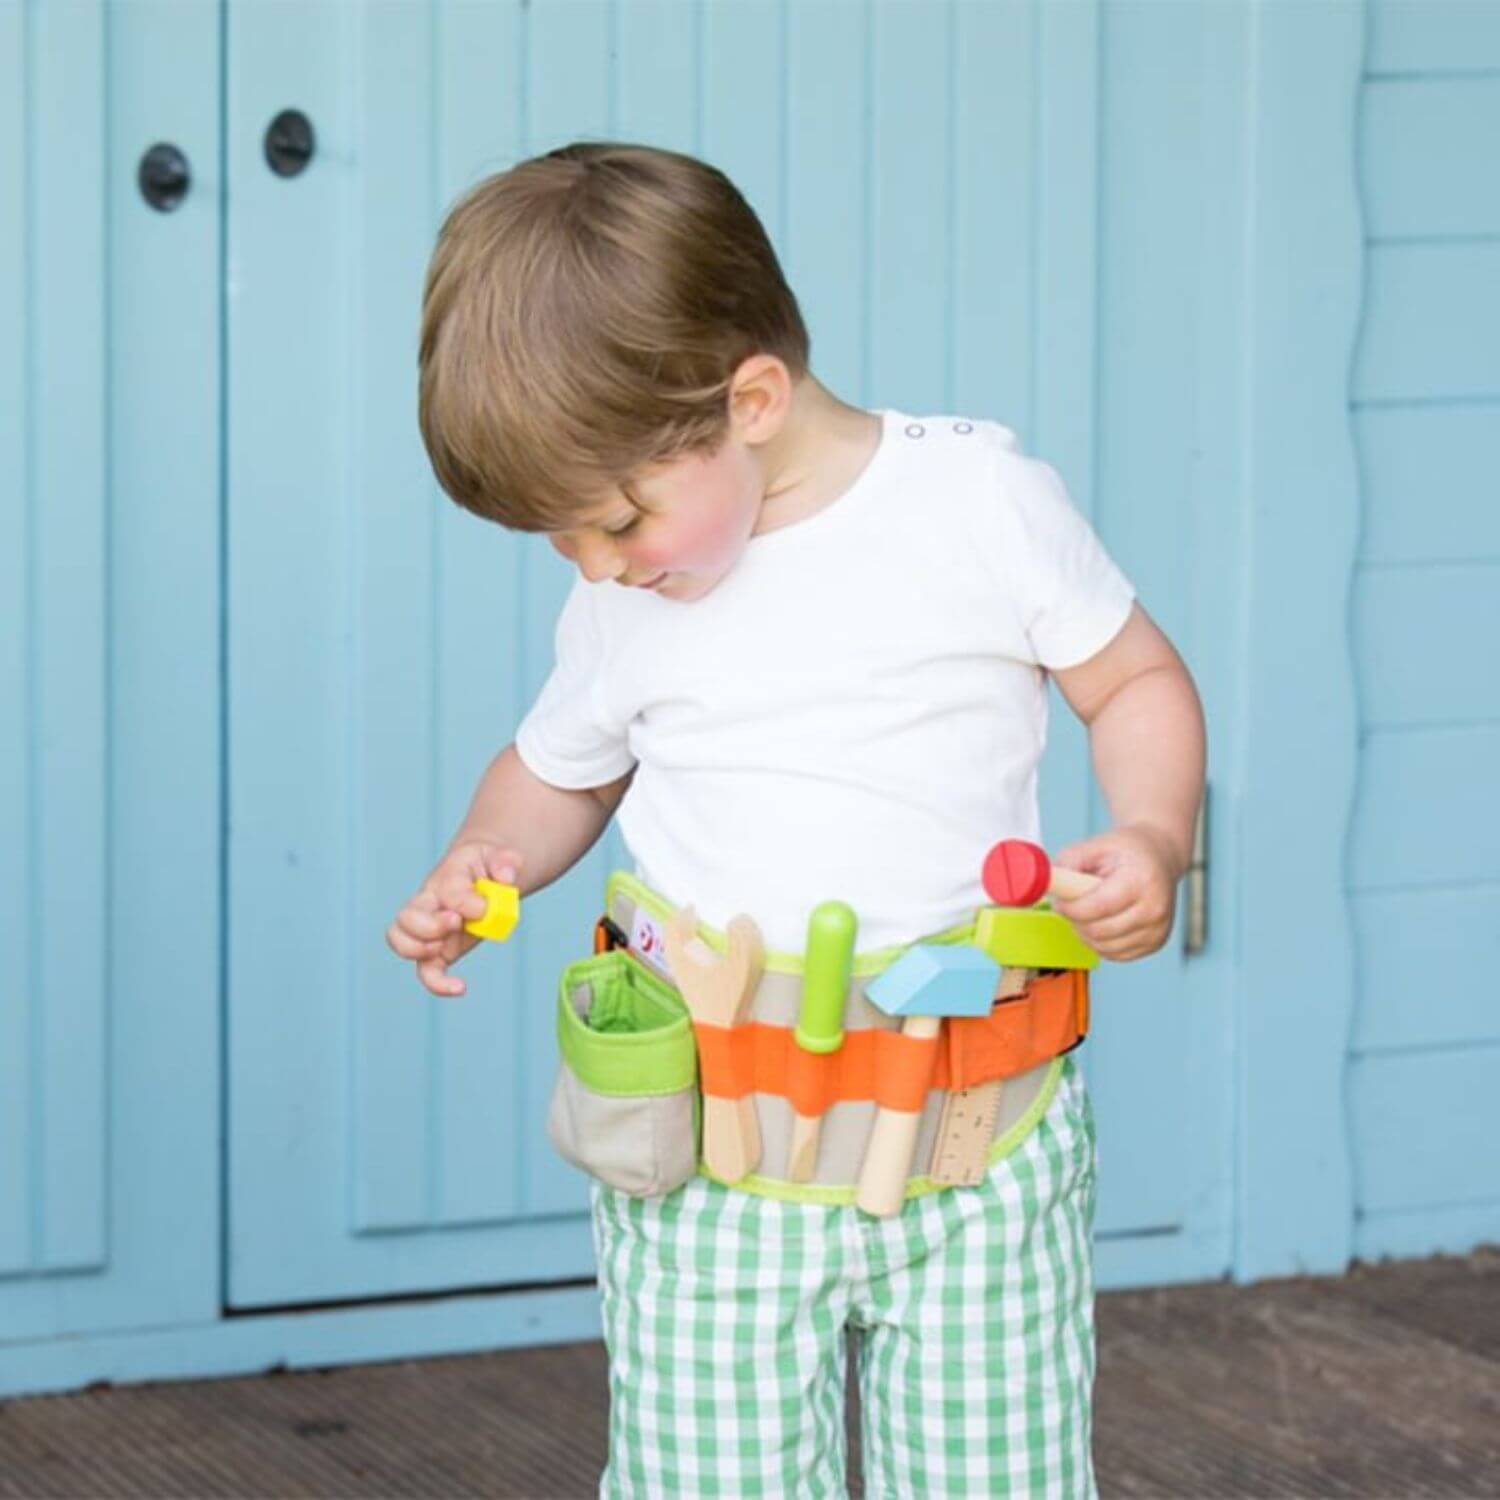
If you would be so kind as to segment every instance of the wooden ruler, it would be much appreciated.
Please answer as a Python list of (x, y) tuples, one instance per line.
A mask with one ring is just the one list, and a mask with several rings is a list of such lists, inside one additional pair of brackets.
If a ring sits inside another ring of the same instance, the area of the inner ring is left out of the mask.
[(984, 1177), (988, 1147), (992, 1141), (1000, 1101), (1001, 1081), (997, 1079), (967, 1089), (950, 1091), (940, 1117), (930, 1172), (934, 1180), (945, 1185), (977, 1185)]
[[(935, 1181), (944, 1185), (979, 1185), (986, 1171), (988, 1150), (993, 1141), (1003, 1081), (996, 1079), (961, 1090), (950, 1090), (939, 1119), (929, 1174)], [(1005, 968), (996, 995), (997, 1002), (1023, 994), (1035, 973), (1033, 969)]]

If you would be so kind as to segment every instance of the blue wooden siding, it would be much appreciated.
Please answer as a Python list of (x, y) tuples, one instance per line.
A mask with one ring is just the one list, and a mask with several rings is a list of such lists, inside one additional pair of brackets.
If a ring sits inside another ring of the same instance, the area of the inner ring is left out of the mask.
[(1357, 940), (1357, 1007), (1351, 1042), (1350, 1094), (1357, 1214), (1355, 1249), (1364, 1257), (1461, 1248), (1500, 1235), (1500, 1016), (1492, 997), (1500, 960), (1500, 450), (1500, 180), (1494, 154), (1500, 135), (1500, 5), (1375, 3), (1361, 93), (1358, 167), (1366, 230), (1368, 293), (1350, 397), (1361, 472), (1362, 523), (1352, 608), (1352, 641), (1360, 711), (1360, 785), (1349, 845), (1348, 880)]
[[(444, 206), (480, 174), (584, 134), (651, 141), (702, 153), (732, 174), (764, 219), (810, 320), (817, 373), (852, 401), (995, 414), (1059, 467), (1197, 673), (1211, 718), (1210, 946), (1105, 975), (1087, 1061), (1100, 1110), (1102, 1284), (1341, 1267), (1349, 1255), (1455, 1248), (1500, 1234), (1500, 1025), (1482, 982), (1500, 958), (1500, 506), (1493, 504), (1500, 388), (1500, 4), (1385, 0), (1357, 3), (1163, 5), (1156, 0), (712, 0), (407, 0), (393, 3), (0, 0), (0, 1391), (594, 1335), (588, 1289), (227, 1320), (223, 1307), (441, 1290), (587, 1273), (581, 1185), (540, 1134), (552, 1065), (550, 976), (580, 945), (618, 837), (532, 905), (516, 942), (474, 955), (465, 1002), (431, 1003), (379, 944), (381, 927), (461, 816), (477, 773), (539, 686), (569, 570), (540, 542), (479, 525), (435, 493), (413, 426), (419, 273)], [(1058, 704), (1043, 816), (1055, 844), (1102, 822), (1082, 733)], [(320, 152), (303, 178), (271, 179), (259, 151), (266, 120), (290, 103), (314, 115)], [(143, 208), (133, 171), (153, 140), (189, 151), (196, 190), (173, 216)]]

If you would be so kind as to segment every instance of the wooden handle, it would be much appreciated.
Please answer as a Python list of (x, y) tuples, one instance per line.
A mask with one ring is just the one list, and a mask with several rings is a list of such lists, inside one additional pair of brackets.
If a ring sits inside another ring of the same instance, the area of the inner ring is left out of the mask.
[[(923, 1111), (903, 1111), (881, 1107), (877, 1113), (863, 1161), (856, 1193), (856, 1205), (867, 1213), (884, 1217), (895, 1213), (903, 1201)], [(912, 1016), (903, 1024), (901, 1036), (918, 1040), (927, 1040), (937, 1036), (941, 1025), (941, 1016)]]
[(795, 1113), (786, 1171), (787, 1180), (798, 1182), (810, 1181), (814, 1172), (822, 1122), (822, 1116), (806, 1116)]
[(758, 1167), (761, 1154), (761, 1140), (753, 1096), (748, 1094), (736, 1099), (704, 1095), (703, 1150), (705, 1164), (717, 1176), (727, 1183), (738, 1182)]
[(1082, 871), (1052, 865), (1047, 893), (1065, 900), (1072, 900), (1087, 894), (1101, 884), (1100, 877)]

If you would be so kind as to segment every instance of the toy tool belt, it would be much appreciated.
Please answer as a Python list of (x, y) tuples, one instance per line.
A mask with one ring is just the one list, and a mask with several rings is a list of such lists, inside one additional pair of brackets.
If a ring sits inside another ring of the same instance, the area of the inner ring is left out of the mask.
[[(1002, 925), (977, 934), (974, 922), (923, 940), (932, 944), (982, 941), (1003, 966), (999, 995), (988, 1015), (945, 1018), (932, 1038), (902, 1036), (900, 1020), (887, 1015), (865, 997), (866, 985), (904, 953), (904, 945), (855, 955), (842, 1020), (843, 1039), (836, 1052), (807, 1052), (793, 1039), (802, 999), (803, 955), (769, 951), (740, 1025), (693, 1024), (702, 1102), (752, 1100), (761, 1149), (755, 1169), (733, 1186), (770, 1196), (821, 1202), (851, 1202), (875, 1120), (880, 1110), (921, 1111), (906, 1197), (956, 1183), (972, 1183), (1030, 1130), (1050, 1102), (1065, 1055), (1083, 1040), (1089, 1025), (1088, 971), (1098, 960), (1063, 919), (1045, 908), (983, 913), (981, 920)], [(605, 915), (596, 927), (595, 952), (621, 948), (671, 985), (663, 932), (675, 908), (633, 876), (617, 871), (608, 878)], [(798, 1119), (818, 1118), (815, 1161), (790, 1160)], [(726, 934), (699, 923), (696, 934), (716, 954), (726, 952)], [(716, 1176), (700, 1158), (698, 1171)]]

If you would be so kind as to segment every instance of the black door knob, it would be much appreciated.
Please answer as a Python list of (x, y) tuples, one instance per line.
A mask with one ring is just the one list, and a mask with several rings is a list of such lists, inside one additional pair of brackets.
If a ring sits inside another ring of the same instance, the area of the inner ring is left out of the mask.
[(266, 158), (273, 171), (284, 177), (293, 177), (303, 171), (314, 154), (315, 142), (313, 127), (305, 114), (295, 109), (281, 111), (272, 121), (266, 132), (264, 147)]
[(138, 185), (146, 201), (160, 212), (170, 212), (179, 205), (189, 188), (191, 177), (188, 161), (177, 147), (168, 143), (156, 143), (144, 153), (138, 168)]

